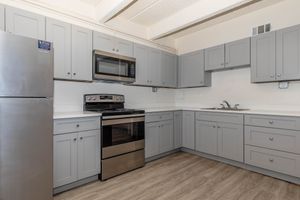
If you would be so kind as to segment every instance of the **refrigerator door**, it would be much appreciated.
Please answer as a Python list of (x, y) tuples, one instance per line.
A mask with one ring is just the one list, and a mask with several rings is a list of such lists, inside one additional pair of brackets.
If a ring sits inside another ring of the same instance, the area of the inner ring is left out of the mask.
[(0, 32), (0, 97), (10, 96), (11, 97), (53, 97), (53, 49), (51, 43), (46, 42), (24, 37), (18, 36), (3, 32)]
[(53, 103), (52, 98), (0, 98), (0, 200), (52, 200), (53, 176)]

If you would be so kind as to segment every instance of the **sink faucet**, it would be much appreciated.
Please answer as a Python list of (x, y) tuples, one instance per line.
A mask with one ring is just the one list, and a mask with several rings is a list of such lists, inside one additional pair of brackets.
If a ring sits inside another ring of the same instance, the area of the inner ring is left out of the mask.
[(231, 106), (228, 101), (224, 100), (223, 103), (226, 104), (228, 109), (231, 109)]

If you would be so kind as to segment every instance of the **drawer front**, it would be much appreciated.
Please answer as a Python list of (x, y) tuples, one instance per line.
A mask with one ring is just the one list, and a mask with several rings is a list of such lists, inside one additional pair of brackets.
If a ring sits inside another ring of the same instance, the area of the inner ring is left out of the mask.
[(271, 149), (283, 151), (300, 154), (300, 131), (288, 130), (277, 129), (269, 128), (257, 127), (249, 126), (245, 126), (245, 142), (246, 144), (256, 146), (263, 147)]
[(245, 148), (245, 161), (247, 164), (259, 167), (270, 170), (289, 175), (297, 177), (300, 177), (300, 155), (288, 153), (262, 148), (246, 145)]
[(243, 124), (243, 116), (242, 114), (238, 114), (222, 113), (204, 112), (196, 112), (196, 119), (199, 120), (206, 121), (223, 122), (228, 123)]
[(66, 133), (83, 131), (90, 130), (100, 129), (100, 117), (93, 117), (91, 118), (80, 118), (64, 119), (54, 120), (54, 134), (61, 134)]
[(161, 112), (157, 113), (154, 113), (146, 114), (146, 118), (145, 121), (148, 122), (154, 122), (168, 120), (173, 120), (173, 112)]
[(245, 115), (245, 124), (247, 125), (260, 126), (264, 127), (277, 128), (295, 130), (300, 130), (300, 118), (296, 117), (284, 117), (274, 116), (256, 115)]

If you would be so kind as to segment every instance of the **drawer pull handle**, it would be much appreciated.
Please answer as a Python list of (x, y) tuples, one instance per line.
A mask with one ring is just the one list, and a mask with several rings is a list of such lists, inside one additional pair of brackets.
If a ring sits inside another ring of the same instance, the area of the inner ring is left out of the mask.
[(213, 126), (213, 128), (216, 128), (216, 126)]
[(269, 124), (274, 124), (274, 121), (269, 121)]
[(273, 163), (274, 161), (274, 159), (269, 159), (269, 161)]
[(77, 141), (77, 138), (74, 138), (73, 141)]
[(75, 126), (78, 128), (81, 126), (78, 124)]
[(270, 141), (274, 141), (274, 138), (272, 137), (269, 138)]

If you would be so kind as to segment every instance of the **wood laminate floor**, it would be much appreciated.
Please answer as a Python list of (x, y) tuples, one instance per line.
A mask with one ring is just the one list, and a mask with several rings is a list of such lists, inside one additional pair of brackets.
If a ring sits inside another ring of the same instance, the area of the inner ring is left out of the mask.
[(300, 200), (300, 186), (242, 169), (187, 153), (180, 152), (164, 158), (148, 163), (145, 167), (114, 178), (104, 182), (95, 182), (79, 188), (57, 195), (53, 200)]

